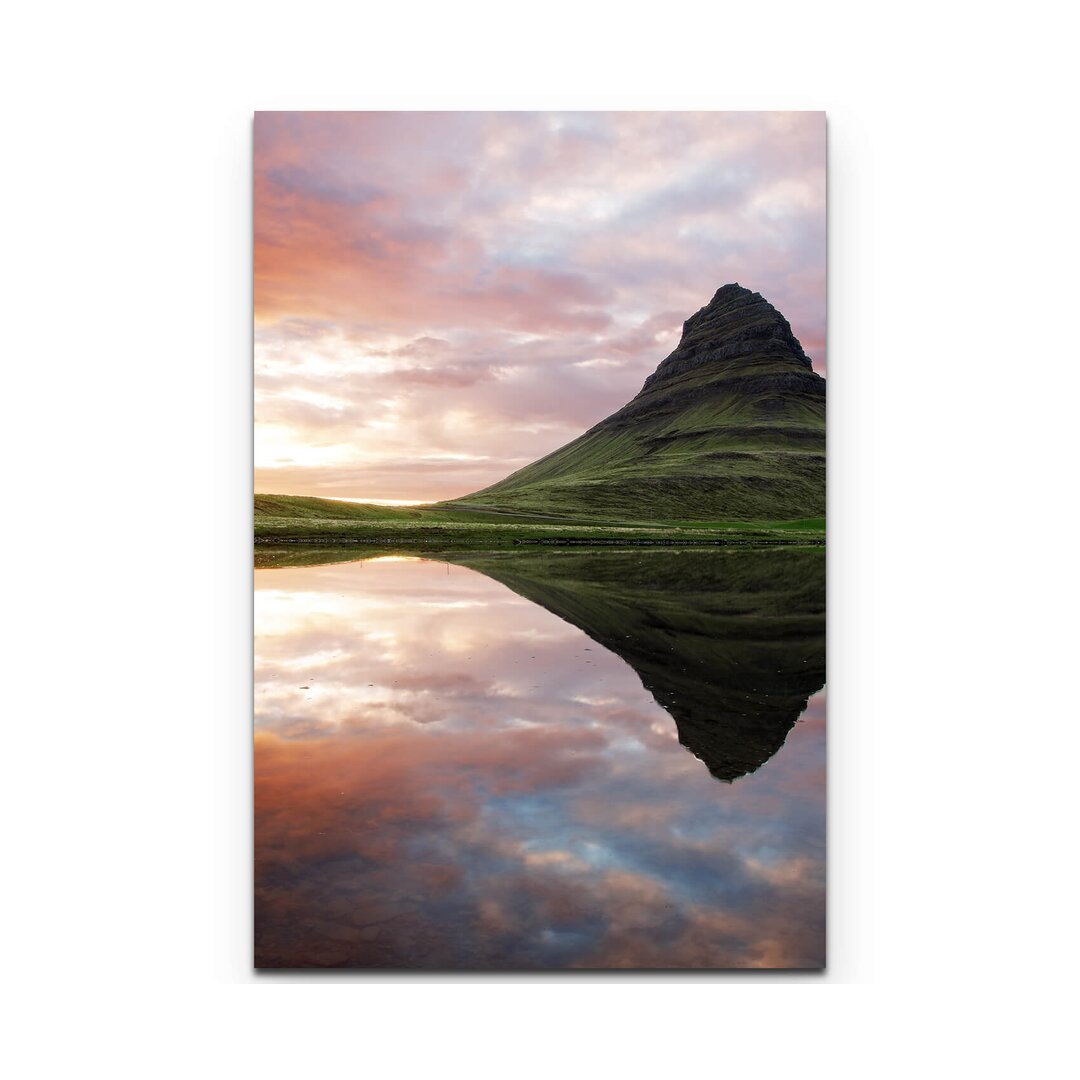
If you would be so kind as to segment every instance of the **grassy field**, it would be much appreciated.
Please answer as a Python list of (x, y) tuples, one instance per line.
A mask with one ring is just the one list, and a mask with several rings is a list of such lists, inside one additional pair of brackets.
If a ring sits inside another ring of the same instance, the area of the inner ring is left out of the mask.
[(427, 551), (502, 548), (522, 546), (732, 544), (820, 544), (824, 542), (824, 518), (787, 522), (717, 522), (694, 520), (663, 522), (574, 518), (542, 513), (512, 513), (481, 505), (438, 505), (409, 507), (389, 507), (296, 496), (255, 495), (255, 543), (349, 543), (389, 549), (404, 547)]

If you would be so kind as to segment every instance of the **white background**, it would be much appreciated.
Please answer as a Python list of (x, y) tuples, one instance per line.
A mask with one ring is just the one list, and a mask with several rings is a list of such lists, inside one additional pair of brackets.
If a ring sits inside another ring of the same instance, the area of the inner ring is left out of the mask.
[[(292, 3), (155, 5), (101, 2), (24, 5), (7, 11), (3, 47), (2, 224), (4, 543), (4, 949), (7, 1049), (16, 1076), (573, 1076), (715, 1074), (869, 1076), (1063, 1076), (1072, 1053), (1078, 700), (1076, 612), (1077, 208), (1074, 27), (1067, 4), (666, 3), (639, 8), (615, 3)], [(827, 975), (255, 978), (249, 970), (250, 122), (256, 108), (824, 108), (830, 140), (830, 966)]]

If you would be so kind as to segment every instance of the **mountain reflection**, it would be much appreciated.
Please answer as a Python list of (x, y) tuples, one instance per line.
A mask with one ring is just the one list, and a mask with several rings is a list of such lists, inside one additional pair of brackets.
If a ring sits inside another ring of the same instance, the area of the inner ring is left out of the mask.
[(823, 687), (825, 676), (825, 560), (822, 548), (678, 549), (661, 553), (649, 550), (601, 555), (574, 550), (532, 554), (504, 553), (459, 557), (456, 561), (485, 573), (576, 626), (631, 665), (655, 699), (674, 719), (680, 743), (705, 763), (714, 777), (729, 782), (758, 768), (778, 750), (814, 692)]
[(820, 549), (534, 550), (453, 556), (454, 564), (402, 559), (357, 561), (355, 551), (259, 550), (256, 580), (256, 964), (261, 967), (398, 967), (500, 969), (579, 967), (821, 967), (824, 935), (824, 714), (821, 694), (794, 726), (824, 677), (824, 553)]

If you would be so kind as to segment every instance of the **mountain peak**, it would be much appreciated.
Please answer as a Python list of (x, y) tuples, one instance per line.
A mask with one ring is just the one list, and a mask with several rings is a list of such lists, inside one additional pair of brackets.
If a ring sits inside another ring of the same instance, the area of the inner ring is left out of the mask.
[(762, 311), (768, 310), (775, 318), (783, 320), (783, 316), (759, 293), (744, 287), (737, 282), (722, 285), (715, 293), (709, 303), (696, 312), (686, 320), (683, 327), (698, 323), (705, 316), (710, 315), (729, 314), (739, 309), (757, 305)]
[(717, 290), (710, 302), (685, 321), (679, 345), (644, 383), (643, 391), (659, 382), (705, 364), (736, 361), (760, 354), (763, 349), (781, 359), (793, 361), (802, 368), (812, 369), (812, 365), (783, 315), (759, 293), (747, 289), (736, 282), (724, 285)]

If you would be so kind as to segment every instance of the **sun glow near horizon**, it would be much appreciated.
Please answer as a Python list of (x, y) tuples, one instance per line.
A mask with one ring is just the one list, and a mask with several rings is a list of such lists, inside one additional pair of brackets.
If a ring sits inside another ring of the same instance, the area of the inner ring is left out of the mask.
[(349, 497), (336, 497), (336, 501), (342, 501), (352, 503), (368, 505), (389, 506), (410, 506), (425, 505), (425, 500), (412, 500), (384, 499)]

